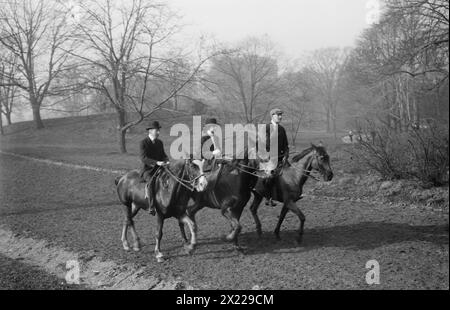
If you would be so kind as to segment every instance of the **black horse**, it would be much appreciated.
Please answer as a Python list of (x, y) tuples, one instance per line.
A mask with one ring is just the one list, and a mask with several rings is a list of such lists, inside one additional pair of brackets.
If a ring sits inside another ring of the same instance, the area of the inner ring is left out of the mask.
[[(311, 176), (312, 170), (318, 171), (322, 176), (325, 181), (331, 181), (333, 177), (333, 173), (330, 164), (330, 159), (324, 147), (312, 145), (312, 146), (298, 155), (292, 158), (293, 165), (285, 165), (282, 169), (279, 176), (277, 176), (275, 181), (276, 195), (272, 198), (276, 201), (282, 202), (283, 206), (279, 218), (278, 223), (274, 232), (277, 239), (280, 239), (280, 230), (283, 222), (288, 211), (291, 211), (299, 217), (300, 225), (297, 241), (301, 243), (304, 230), (305, 216), (296, 204), (302, 197), (303, 187), (306, 182)], [(263, 193), (254, 191), (254, 200), (250, 208), (255, 222), (258, 235), (261, 236), (262, 232), (261, 224), (257, 212), (263, 198)], [(263, 183), (263, 180), (258, 181)]]
[[(240, 222), (240, 218), (244, 209), (251, 197), (252, 190), (258, 179), (257, 175), (259, 164), (258, 160), (253, 159), (256, 153), (251, 153), (254, 156), (249, 156), (249, 152), (245, 150), (243, 159), (233, 159), (228, 161), (220, 160), (221, 164), (217, 165), (217, 169), (213, 169), (211, 173), (207, 175), (208, 185), (207, 189), (203, 192), (193, 194), (194, 205), (188, 207), (187, 211), (190, 217), (194, 219), (197, 212), (205, 207), (221, 210), (222, 215), (230, 221), (231, 227), (231, 232), (226, 236), (226, 240), (232, 242), (237, 246), (239, 234), (242, 228)], [(180, 226), (183, 237), (186, 240), (184, 228)], [(250, 152), (254, 152), (256, 150), (250, 150)]]
[[(179, 160), (161, 168), (157, 173), (154, 187), (157, 221), (155, 254), (158, 262), (164, 262), (164, 257), (160, 250), (160, 244), (163, 233), (163, 228), (164, 220), (168, 218), (175, 217), (181, 225), (187, 224), (191, 232), (191, 237), (190, 244), (185, 246), (188, 253), (192, 252), (196, 243), (196, 235), (197, 227), (195, 221), (187, 215), (186, 210), (188, 202), (194, 190), (201, 192), (205, 190), (208, 182), (203, 172), (203, 162), (198, 160)], [(128, 228), (131, 228), (131, 232), (134, 240), (133, 246), (133, 250), (140, 251), (140, 245), (139, 238), (135, 229), (133, 219), (140, 209), (149, 210), (148, 201), (145, 197), (145, 183), (143, 183), (138, 171), (132, 171), (121, 177), (116, 180), (117, 192), (120, 200), (124, 206), (125, 218), (121, 237), (123, 248), (127, 251), (130, 249), (127, 237)]]

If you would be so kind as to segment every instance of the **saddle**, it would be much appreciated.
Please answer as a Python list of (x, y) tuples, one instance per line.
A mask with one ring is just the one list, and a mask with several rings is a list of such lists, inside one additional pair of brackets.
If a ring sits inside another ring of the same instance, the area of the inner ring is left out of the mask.
[(147, 183), (145, 189), (145, 198), (148, 199), (149, 203), (149, 208), (154, 202), (156, 189), (155, 187), (156, 181), (158, 177), (161, 173), (162, 169), (159, 169), (162, 167), (155, 167), (150, 173), (150, 182), (149, 180), (148, 184), (141, 174), (142, 183)]
[(273, 175), (266, 179), (258, 179), (254, 189), (256, 192), (267, 199), (271, 199), (277, 201), (278, 201), (278, 192), (277, 181), (279, 177), (283, 174), (283, 169), (286, 167), (290, 167), (288, 160), (284, 160), (279, 162), (277, 167), (274, 171)]

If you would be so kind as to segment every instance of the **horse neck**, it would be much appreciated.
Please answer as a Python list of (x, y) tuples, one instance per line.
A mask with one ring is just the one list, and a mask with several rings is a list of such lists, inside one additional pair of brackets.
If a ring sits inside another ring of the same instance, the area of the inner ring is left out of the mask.
[(300, 187), (302, 187), (306, 182), (311, 171), (311, 166), (313, 154), (312, 150), (310, 153), (309, 153), (301, 159), (299, 161), (296, 165), (300, 166), (301, 167), (297, 170), (296, 168), (296, 172), (299, 178)]
[(181, 160), (177, 161), (169, 164), (168, 169), (170, 172), (169, 171), (165, 171), (169, 180), (174, 184), (171, 192), (167, 201), (167, 205), (170, 205), (175, 199), (179, 199), (180, 197), (180, 191), (182, 191), (186, 190), (185, 187), (180, 184), (179, 181), (174, 179), (173, 176), (174, 176), (182, 180), (185, 178), (185, 161)]
[(178, 160), (180, 161), (171, 162), (168, 167), (172, 173), (176, 175), (176, 176), (181, 178), (183, 176), (181, 175), (185, 166), (185, 161), (183, 160)]

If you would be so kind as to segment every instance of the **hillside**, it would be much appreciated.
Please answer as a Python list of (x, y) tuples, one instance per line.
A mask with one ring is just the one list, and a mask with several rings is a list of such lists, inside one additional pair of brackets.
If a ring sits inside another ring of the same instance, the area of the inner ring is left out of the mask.
[[(35, 130), (33, 122), (25, 122), (17, 123), (5, 128), (6, 135), (0, 138), (0, 149), (25, 154), (46, 158), (83, 164), (87, 164), (111, 168), (135, 169), (139, 164), (137, 155), (139, 142), (146, 135), (145, 130), (146, 122), (142, 123), (127, 134), (127, 144), (128, 154), (123, 155), (118, 152), (117, 139), (117, 122), (114, 114), (98, 115), (51, 119), (45, 120), (45, 130)], [(161, 138), (165, 141), (166, 150), (175, 137), (170, 137), (170, 127), (177, 123), (182, 123), (192, 127), (192, 116), (177, 114), (165, 111), (156, 112), (152, 119), (158, 120), (162, 123)], [(341, 141), (336, 141), (332, 135), (321, 132), (300, 132), (296, 147), (291, 148), (302, 149), (308, 147), (310, 143), (317, 143), (322, 140), (333, 152), (338, 147), (342, 146)], [(230, 119), (220, 123), (240, 123)], [(290, 138), (289, 126), (286, 127)]]

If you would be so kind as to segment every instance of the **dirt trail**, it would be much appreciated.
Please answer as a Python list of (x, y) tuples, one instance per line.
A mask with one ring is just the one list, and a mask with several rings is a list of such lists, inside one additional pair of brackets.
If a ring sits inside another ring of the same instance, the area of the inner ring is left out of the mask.
[[(297, 246), (294, 236), (299, 224), (297, 218), (290, 213), (282, 230), (282, 242), (276, 242), (271, 233), (276, 223), (280, 208), (261, 207), (260, 215), (264, 231), (263, 237), (259, 240), (254, 231), (254, 225), (249, 210), (244, 211), (242, 222), (244, 227), (240, 242), (245, 248), (244, 252), (236, 252), (232, 246), (222, 241), (221, 236), (230, 230), (227, 222), (216, 210), (204, 210), (198, 214), (199, 234), (199, 247), (192, 257), (184, 253), (176, 221), (169, 221), (164, 229), (163, 250), (170, 259), (162, 264), (157, 264), (153, 257), (153, 219), (146, 214), (137, 215), (137, 228), (144, 243), (144, 250), (139, 253), (124, 253), (120, 245), (120, 226), (122, 222), (122, 211), (115, 195), (112, 175), (99, 171), (78, 170), (29, 161), (23, 158), (0, 155), (0, 222), (18, 237), (46, 240), (46, 245), (59, 247), (74, 253), (89, 253), (91, 257), (113, 262), (118, 265), (131, 264), (142, 270), (142, 276), (160, 279), (174, 279), (198, 288), (248, 289), (257, 285), (262, 288), (275, 289), (449, 289), (448, 274), (448, 214), (406, 206), (393, 206), (363, 202), (351, 202), (307, 197), (299, 203), (307, 217), (304, 244)], [(366, 262), (375, 259), (381, 264), (381, 284), (375, 287), (365, 284)]]

